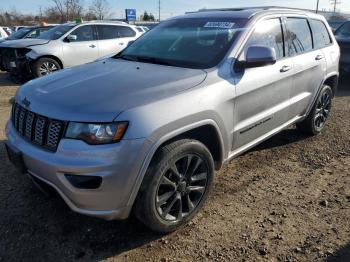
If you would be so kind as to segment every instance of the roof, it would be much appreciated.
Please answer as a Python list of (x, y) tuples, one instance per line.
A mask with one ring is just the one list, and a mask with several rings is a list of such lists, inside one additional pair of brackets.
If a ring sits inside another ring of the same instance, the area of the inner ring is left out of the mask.
[(284, 7), (274, 6), (263, 6), (259, 7), (252, 7), (232, 8), (228, 8), (206, 9), (202, 9), (196, 12), (189, 12), (186, 17), (208, 17), (228, 17), (232, 18), (243, 19), (243, 18), (248, 19), (258, 14), (271, 14), (284, 12), (293, 13), (302, 13), (300, 14), (311, 13), (307, 11), (300, 9)]

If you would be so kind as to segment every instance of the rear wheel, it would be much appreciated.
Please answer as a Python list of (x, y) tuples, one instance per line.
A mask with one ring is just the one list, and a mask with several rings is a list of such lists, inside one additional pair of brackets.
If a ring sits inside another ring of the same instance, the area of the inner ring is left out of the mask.
[(35, 77), (39, 77), (47, 75), (52, 73), (61, 69), (61, 67), (59, 63), (55, 60), (51, 58), (43, 57), (34, 62), (33, 66), (32, 67), (32, 71)]
[(307, 118), (301, 122), (297, 124), (297, 128), (304, 133), (311, 135), (315, 135), (319, 134), (324, 127), (328, 118), (329, 117), (332, 105), (332, 100), (333, 94), (332, 90), (328, 85), (324, 85), (314, 105)]
[(172, 143), (161, 148), (156, 155), (151, 164), (146, 174), (137, 199), (135, 205), (135, 212), (138, 219), (148, 227), (157, 232), (164, 233), (171, 232), (178, 229), (192, 219), (202, 206), (206, 199), (210, 190), (214, 173), (214, 166), (213, 159), (208, 149), (201, 143), (195, 140), (190, 140), (184, 139)]

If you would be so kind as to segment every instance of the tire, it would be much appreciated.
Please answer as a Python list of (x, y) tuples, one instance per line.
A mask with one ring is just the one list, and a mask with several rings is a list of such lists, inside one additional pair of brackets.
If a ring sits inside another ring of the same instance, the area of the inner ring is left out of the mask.
[(134, 212), (139, 221), (155, 232), (162, 233), (167, 233), (172, 232), (182, 227), (196, 215), (203, 205), (207, 198), (211, 188), (214, 174), (214, 162), (212, 156), (207, 148), (201, 143), (195, 140), (183, 139), (174, 142), (162, 147), (156, 154), (151, 163), (146, 173), (136, 200), (134, 208)]
[(32, 66), (32, 72), (35, 78), (36, 77), (41, 77), (50, 74), (54, 72), (62, 69), (59, 63), (55, 60), (51, 58), (43, 57), (34, 62)]
[(297, 123), (297, 128), (302, 132), (308, 135), (316, 135), (320, 133), (325, 126), (327, 120), (330, 114), (331, 109), (332, 105), (332, 101), (333, 93), (331, 87), (324, 85), (314, 105), (306, 119), (299, 123)]

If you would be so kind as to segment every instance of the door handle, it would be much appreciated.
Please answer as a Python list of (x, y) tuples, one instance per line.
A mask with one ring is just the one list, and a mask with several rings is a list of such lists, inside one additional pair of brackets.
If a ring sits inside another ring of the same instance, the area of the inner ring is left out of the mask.
[(290, 66), (283, 66), (280, 70), (281, 73), (283, 73), (291, 70), (293, 68)]
[(88, 47), (93, 48), (97, 47), (93, 44), (92, 44)]
[(322, 60), (324, 57), (323, 55), (317, 55), (315, 58), (316, 61)]
[(119, 43), (119, 45), (124, 45), (124, 43)]

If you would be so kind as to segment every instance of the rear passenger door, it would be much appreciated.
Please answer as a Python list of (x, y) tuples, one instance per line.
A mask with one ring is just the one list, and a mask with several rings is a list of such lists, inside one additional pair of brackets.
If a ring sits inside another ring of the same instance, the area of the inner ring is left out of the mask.
[(290, 90), (293, 84), (293, 68), (291, 59), (286, 56), (282, 21), (280, 18), (272, 18), (261, 21), (258, 21), (250, 37), (244, 46), (243, 51), (239, 56), (237, 60), (244, 61), (246, 52), (250, 46), (265, 46), (274, 48), (276, 53), (277, 59), (276, 64), (261, 67), (251, 68), (247, 68), (241, 73), (236, 75), (236, 92), (234, 118), (234, 149), (239, 151), (242, 146), (256, 142), (265, 135), (286, 123), (289, 115), (289, 100)]
[(304, 115), (312, 102), (314, 97), (326, 74), (326, 61), (324, 53), (319, 49), (314, 49), (314, 41), (312, 37), (311, 27), (307, 19), (303, 17), (286, 17), (286, 24), (287, 52), (293, 61), (294, 73), (293, 87), (290, 93), (291, 102), (290, 111), (290, 118)]
[(99, 57), (117, 54), (125, 48), (126, 48), (129, 42), (133, 40), (133, 37), (137, 34), (130, 28), (125, 26), (109, 25), (97, 25), (97, 29), (99, 41)]
[(309, 19), (309, 23), (310, 22), (313, 35), (314, 42), (314, 46), (315, 50), (320, 50), (324, 56), (325, 57), (325, 61), (327, 64), (327, 73), (333, 72), (337, 72), (338, 70), (338, 48), (334, 44), (329, 31), (324, 22), (320, 20), (313, 19)]

